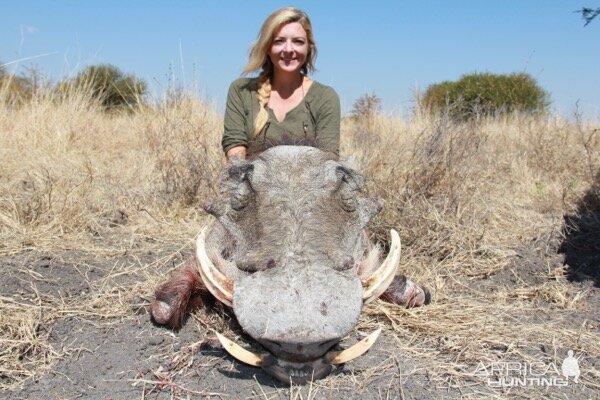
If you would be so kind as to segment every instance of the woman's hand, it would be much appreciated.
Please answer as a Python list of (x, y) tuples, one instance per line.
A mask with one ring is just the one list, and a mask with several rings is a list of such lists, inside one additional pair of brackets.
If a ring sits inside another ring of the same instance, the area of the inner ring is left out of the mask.
[(237, 146), (228, 150), (226, 154), (227, 161), (228, 163), (230, 162), (232, 157), (236, 157), (241, 160), (245, 160), (246, 158), (246, 147), (244, 146)]

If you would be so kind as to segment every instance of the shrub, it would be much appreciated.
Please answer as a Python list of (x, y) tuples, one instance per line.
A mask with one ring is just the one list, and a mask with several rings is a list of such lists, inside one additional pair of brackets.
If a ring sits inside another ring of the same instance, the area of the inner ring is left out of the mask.
[(126, 107), (130, 108), (141, 105), (143, 95), (146, 93), (147, 86), (144, 80), (139, 79), (132, 75), (126, 75), (116, 67), (108, 64), (97, 65), (89, 66), (81, 72), (72, 80), (59, 85), (59, 92), (66, 95), (79, 92), (89, 93), (94, 98), (100, 101), (106, 109), (112, 109)]
[(429, 86), (421, 100), (421, 107), (432, 113), (447, 112), (453, 117), (461, 120), (465, 120), (480, 116), (499, 115), (508, 113), (519, 112), (533, 114), (545, 112), (549, 104), (549, 95), (530, 75), (523, 73), (516, 73), (508, 75), (501, 75), (486, 73), (476, 73), (465, 75), (455, 82), (446, 81)]
[(352, 117), (358, 120), (368, 121), (372, 120), (375, 115), (381, 110), (381, 99), (377, 95), (373, 94), (364, 94), (355, 101), (351, 113)]
[(0, 100), (10, 104), (21, 104), (31, 99), (34, 91), (34, 85), (32, 80), (25, 77), (15, 75), (7, 72), (3, 64), (0, 61)]

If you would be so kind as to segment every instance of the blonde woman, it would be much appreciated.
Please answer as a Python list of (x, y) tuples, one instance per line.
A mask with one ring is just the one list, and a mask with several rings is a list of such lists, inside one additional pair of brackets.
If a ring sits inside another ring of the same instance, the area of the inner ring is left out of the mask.
[(309, 18), (303, 11), (290, 7), (274, 11), (263, 24), (256, 41), (250, 50), (249, 61), (244, 69), (244, 73), (260, 72), (257, 78), (240, 78), (231, 84), (228, 95), (224, 121), (224, 134), (222, 140), (222, 146), (228, 160), (235, 156), (244, 159), (278, 143), (313, 145), (338, 156), (339, 152), (340, 122), (340, 108), (339, 97), (333, 89), (310, 79), (307, 74), (315, 70), (314, 63), (317, 51)]

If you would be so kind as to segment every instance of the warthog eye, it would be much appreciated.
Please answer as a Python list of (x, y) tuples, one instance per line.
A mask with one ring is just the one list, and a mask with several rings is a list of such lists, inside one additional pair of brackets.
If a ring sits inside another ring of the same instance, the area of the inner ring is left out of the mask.
[(340, 203), (342, 207), (345, 211), (350, 212), (356, 211), (358, 203), (356, 197), (351, 194), (346, 196), (343, 192), (341, 198), (341, 203)]
[(250, 190), (247, 184), (245, 185), (243, 184), (239, 186), (237, 191), (232, 194), (230, 202), (232, 209), (238, 211), (242, 209), (248, 205), (250, 200)]
[(353, 268), (355, 265), (356, 264), (354, 258), (351, 256), (349, 256), (344, 259), (344, 260), (341, 267), (341, 270), (347, 270)]

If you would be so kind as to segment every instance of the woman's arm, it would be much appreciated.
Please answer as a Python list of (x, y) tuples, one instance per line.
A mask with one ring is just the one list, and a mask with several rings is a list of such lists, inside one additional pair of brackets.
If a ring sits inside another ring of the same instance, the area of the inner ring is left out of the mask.
[(338, 95), (333, 89), (327, 87), (327, 90), (320, 99), (321, 101), (317, 110), (315, 110), (317, 147), (332, 152), (339, 156), (340, 140), (340, 121), (341, 117), (340, 102)]
[(248, 144), (247, 122), (248, 114), (245, 110), (242, 94), (242, 86), (247, 84), (247, 80), (238, 79), (231, 84), (228, 93), (224, 119), (224, 131), (222, 139), (222, 146), (228, 160), (231, 156), (236, 155), (240, 158), (245, 158), (246, 148)]

